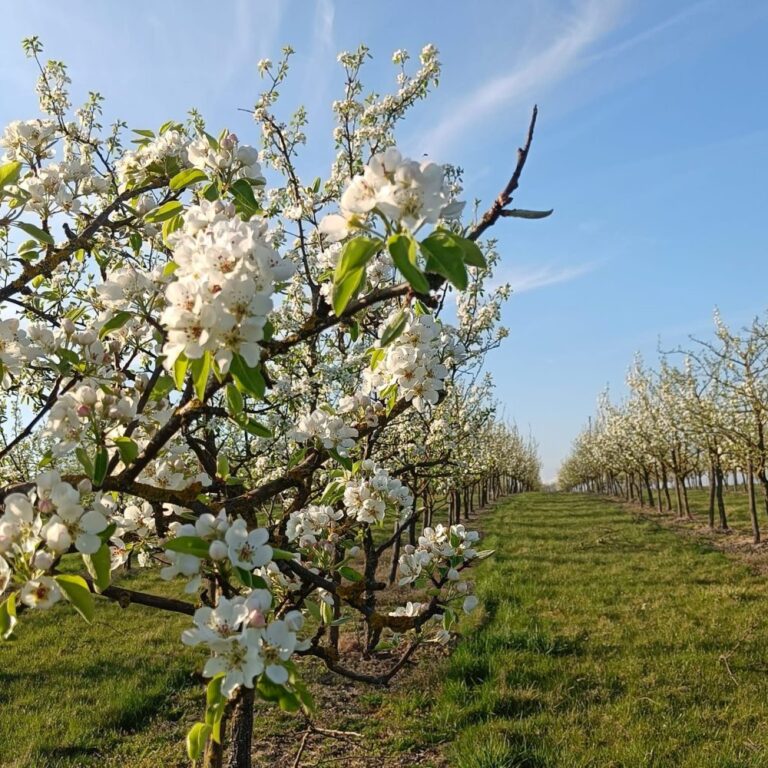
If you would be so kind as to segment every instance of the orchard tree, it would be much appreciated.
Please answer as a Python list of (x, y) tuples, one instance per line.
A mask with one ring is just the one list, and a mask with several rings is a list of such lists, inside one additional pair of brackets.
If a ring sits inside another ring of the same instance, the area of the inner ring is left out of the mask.
[[(756, 544), (762, 539), (758, 507), (768, 512), (768, 326), (764, 320), (756, 317), (748, 327), (733, 332), (715, 312), (715, 331), (713, 340), (694, 339), (694, 347), (675, 351), (684, 354), (682, 365), (675, 365), (670, 355), (662, 356), (658, 372), (647, 371), (637, 359), (628, 377), (628, 397), (617, 406), (603, 400), (597, 416), (575, 441), (572, 453), (561, 469), (560, 482), (563, 487), (620, 495), (643, 504), (643, 492), (637, 478), (643, 477), (648, 500), (653, 503), (652, 486), (665, 493), (668, 509), (672, 508), (667, 485), (670, 475), (674, 483), (678, 516), (692, 518), (687, 496), (690, 484), (703, 485), (702, 476), (706, 474), (709, 491), (708, 522), (715, 529), (716, 514), (721, 531), (729, 531), (723, 492), (727, 474), (732, 471), (735, 485), (740, 470), (747, 490), (753, 538)], [(762, 504), (758, 503), (758, 490), (762, 491)]]
[[(65, 603), (90, 622), (103, 599), (189, 615), (182, 642), (205, 650), (206, 707), (187, 737), (188, 755), (209, 765), (250, 766), (255, 695), (291, 711), (313, 707), (295, 659), (310, 655), (349, 679), (387, 683), (423, 644), (448, 642), (461, 613), (477, 605), (466, 570), (490, 553), (478, 550), (478, 534), (464, 527), (471, 503), (444, 523), (433, 520), (438, 497), (457, 492), (485, 502), (494, 494), (536, 487), (539, 467), (535, 447), (498, 419), (481, 369), (485, 354), (501, 342), (500, 308), (509, 288), (489, 289), (499, 256), (494, 243), (480, 239), (501, 217), (537, 218), (548, 214), (509, 208), (532, 143), (536, 111), (510, 180), (484, 215), (465, 218), (460, 169), (430, 161), (408, 159), (395, 147), (394, 128), (437, 81), (440, 70), (436, 48), (424, 47), (413, 70), (405, 51), (395, 53), (396, 89), (386, 96), (366, 92), (360, 77), (369, 54), (365, 47), (338, 56), (346, 78), (342, 97), (334, 102), (333, 161), (327, 178), (303, 179), (299, 169), (308, 121), (303, 108), (283, 119), (279, 99), (292, 52), (258, 65), (266, 86), (252, 111), (262, 146), (253, 147), (228, 130), (209, 129), (198, 112), (153, 130), (101, 125), (102, 97), (93, 92), (82, 107), (72, 110), (67, 69), (61, 62), (43, 61), (40, 41), (31, 37), (23, 47), (39, 68), (40, 117), (13, 122), (3, 130), (0, 178), (2, 449), (2, 514), (0, 518), (0, 635), (23, 631), (23, 614)], [(361, 672), (338, 640), (347, 621), (365, 638), (363, 655), (375, 656), (383, 644), (396, 650), (380, 673)], [(159, 578), (181, 583), (177, 598), (141, 593), (119, 585), (125, 567), (155, 568)], [(394, 608), (382, 599), (388, 570), (414, 598)]]

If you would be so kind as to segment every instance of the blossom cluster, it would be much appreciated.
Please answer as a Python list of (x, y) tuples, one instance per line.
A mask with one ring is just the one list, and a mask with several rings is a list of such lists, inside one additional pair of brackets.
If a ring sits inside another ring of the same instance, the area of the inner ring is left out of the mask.
[(224, 511), (215, 516), (210, 513), (205, 513), (198, 517), (193, 524), (174, 521), (169, 526), (173, 538), (192, 537), (202, 539), (208, 546), (205, 556), (168, 549), (164, 552), (168, 564), (159, 572), (162, 578), (168, 580), (180, 575), (189, 579), (185, 589), (186, 593), (194, 593), (199, 589), (201, 581), (201, 572), (205, 557), (214, 562), (228, 561), (232, 567), (250, 572), (267, 565), (272, 559), (274, 549), (268, 544), (269, 534), (265, 528), (248, 529), (246, 522), (240, 517), (231, 522)]
[(163, 173), (169, 168), (175, 172), (182, 168), (190, 166), (187, 157), (188, 140), (182, 131), (177, 128), (170, 128), (140, 144), (136, 150), (125, 152), (117, 163), (117, 169), (118, 175), (123, 183), (129, 183), (140, 179), (148, 173), (153, 171)]
[(20, 327), (18, 319), (12, 318), (0, 321), (0, 378), (3, 387), (9, 387), (12, 382), (12, 377), (17, 377), (21, 372), (25, 363), (37, 357), (37, 352), (24, 328)]
[(93, 555), (103, 546), (102, 536), (110, 524), (96, 500), (91, 509), (83, 507), (81, 495), (91, 489), (86, 480), (79, 489), (62, 480), (58, 472), (52, 470), (39, 474), (31, 491), (10, 493), (3, 501), (3, 512), (0, 516), (0, 596), (14, 579), (20, 583), (19, 595), (22, 603), (31, 608), (47, 608), (60, 600), (62, 593), (57, 583), (48, 573), (56, 560), (72, 548), (85, 555)]
[(388, 509), (394, 509), (399, 518), (405, 518), (412, 512), (414, 501), (413, 496), (408, 487), (369, 458), (360, 462), (359, 471), (347, 480), (343, 496), (343, 502), (346, 514), (361, 523), (373, 524), (382, 522)]
[(230, 182), (242, 178), (263, 183), (264, 179), (259, 162), (259, 153), (254, 147), (240, 143), (236, 134), (226, 132), (218, 143), (205, 136), (201, 136), (189, 143), (187, 150), (187, 158), (190, 165), (201, 170), (212, 177), (222, 176)]
[(288, 520), (286, 528), (286, 536), (290, 542), (297, 541), (300, 548), (307, 548), (316, 546), (322, 537), (333, 543), (331, 536), (336, 523), (344, 518), (344, 512), (327, 505), (310, 505), (305, 508), (292, 512)]
[(396, 148), (390, 147), (383, 152), (374, 155), (366, 165), (363, 173), (352, 178), (340, 198), (340, 214), (328, 214), (322, 221), (320, 227), (322, 233), (331, 241), (341, 240), (355, 229), (359, 228), (371, 213), (378, 213), (397, 226), (415, 231), (425, 224), (435, 224), (441, 219), (455, 218), (461, 214), (464, 204), (450, 200), (450, 189), (446, 183), (444, 167), (433, 162), (419, 162), (404, 158)]
[(422, 412), (438, 402), (439, 394), (444, 388), (444, 380), (448, 373), (448, 369), (441, 360), (442, 348), (441, 326), (431, 315), (419, 314), (409, 310), (406, 314), (405, 326), (398, 338), (384, 349), (384, 356), (375, 366), (365, 372), (364, 388), (368, 392), (380, 392), (395, 384), (400, 396), (413, 404), (417, 411)]
[(295, 428), (290, 433), (290, 437), (298, 443), (317, 441), (327, 450), (334, 450), (342, 456), (346, 456), (351, 448), (355, 446), (358, 430), (350, 426), (339, 416), (322, 409), (317, 409), (308, 414), (300, 417)]
[(205, 645), (212, 653), (203, 670), (204, 677), (223, 676), (221, 691), (225, 696), (232, 697), (240, 686), (253, 687), (255, 678), (265, 674), (272, 682), (283, 686), (289, 681), (289, 672), (285, 664), (296, 651), (308, 647), (309, 642), (298, 639), (297, 634), (303, 626), (304, 618), (300, 611), (290, 611), (281, 618), (266, 620), (272, 605), (272, 595), (267, 589), (253, 589), (249, 594), (229, 599), (221, 596), (216, 607), (201, 607), (196, 611), (193, 620), (196, 627), (183, 631), (182, 640), (187, 646)]
[(53, 454), (61, 457), (83, 443), (84, 433), (90, 430), (97, 438), (132, 420), (136, 413), (137, 397), (135, 392), (118, 392), (113, 394), (93, 381), (81, 383), (59, 397), (52, 407), (47, 420), (46, 433), (54, 439)]
[(169, 370), (182, 353), (189, 361), (198, 359), (211, 352), (221, 372), (227, 372), (234, 354), (240, 355), (251, 367), (258, 363), (267, 315), (271, 309), (275, 282), (290, 277), (294, 268), (292, 262), (281, 257), (265, 240), (266, 224), (262, 221), (243, 221), (236, 213), (234, 205), (221, 202), (204, 201), (186, 210), (183, 227), (171, 235), (175, 265), (174, 279), (166, 289), (167, 306), (160, 318), (168, 333), (168, 339), (164, 347), (165, 365)]
[(463, 605), (465, 612), (469, 612), (477, 606), (477, 598), (473, 595), (468, 595), (470, 584), (460, 578), (460, 569), (479, 556), (474, 544), (481, 538), (476, 531), (469, 531), (461, 524), (446, 526), (439, 523), (436, 527), (425, 527), (416, 547), (407, 544), (398, 562), (399, 582), (401, 586), (414, 583), (424, 575), (431, 576), (436, 583), (447, 582), (455, 595), (466, 595)]
[(30, 164), (45, 158), (53, 157), (52, 147), (57, 137), (57, 126), (53, 120), (34, 119), (24, 121), (16, 120), (8, 124), (0, 137), (0, 145), (6, 150), (2, 158), (2, 162), (22, 162)]

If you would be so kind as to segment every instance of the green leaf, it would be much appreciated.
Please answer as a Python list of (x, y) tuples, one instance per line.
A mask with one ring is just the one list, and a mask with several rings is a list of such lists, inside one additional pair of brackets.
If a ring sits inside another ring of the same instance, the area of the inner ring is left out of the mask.
[(266, 389), (266, 384), (259, 368), (251, 368), (240, 355), (234, 355), (230, 367), (230, 372), (237, 383), (239, 383), (244, 390), (259, 400), (263, 399)]
[(226, 710), (227, 702), (227, 698), (221, 693), (222, 675), (211, 680), (206, 689), (206, 704), (205, 721), (207, 725), (211, 726), (212, 730), (210, 737), (217, 743), (221, 743), (221, 723)]
[(78, 460), (83, 467), (88, 477), (93, 481), (94, 473), (94, 467), (92, 462), (86, 451), (81, 447), (77, 447), (75, 452)]
[(183, 211), (183, 206), (181, 202), (176, 200), (172, 200), (154, 209), (146, 214), (144, 218), (147, 222), (158, 223), (168, 220), (182, 213)]
[(111, 332), (122, 328), (128, 321), (134, 317), (134, 313), (127, 311), (119, 311), (112, 316), (102, 327), (99, 332), (99, 338), (102, 339)]
[(237, 567), (235, 571), (239, 579), (244, 586), (251, 589), (255, 588), (262, 589), (267, 589), (268, 587), (267, 582), (261, 577), (247, 570)]
[(185, 377), (189, 364), (189, 360), (182, 354), (175, 361), (173, 369), (173, 374), (175, 385), (178, 390), (183, 390)]
[(49, 233), (34, 225), (24, 222), (15, 222), (16, 226), (24, 231), (32, 237), (39, 241), (50, 245), (54, 245), (54, 239)]
[(41, 469), (52, 464), (53, 460), (52, 450), (48, 449), (43, 455), (38, 464), (38, 468)]
[(351, 471), (353, 467), (353, 461), (348, 457), (343, 456), (334, 449), (330, 449), (328, 452), (330, 456), (336, 460), (339, 464), (349, 471)]
[(261, 697), (267, 701), (275, 702), (279, 701), (285, 690), (284, 687), (273, 682), (264, 674), (262, 674), (257, 683), (257, 690)]
[(93, 620), (95, 612), (95, 605), (93, 596), (86, 582), (82, 577), (74, 575), (56, 575), (55, 580), (67, 598), (80, 615), (89, 623)]
[(428, 294), (430, 289), (429, 284), (425, 276), (416, 264), (416, 243), (409, 235), (401, 234), (395, 234), (388, 239), (388, 249), (395, 265), (403, 276), (417, 293)]
[(472, 240), (454, 235), (455, 240), (462, 249), (464, 257), (465, 264), (479, 268), (487, 268), (487, 263), (481, 250), (477, 244)]
[(522, 209), (509, 209), (503, 211), (502, 215), (506, 217), (514, 217), (528, 219), (542, 219), (551, 215), (554, 209), (551, 209), (543, 211), (538, 211)]
[(129, 437), (117, 437), (113, 439), (113, 441), (117, 447), (122, 461), (125, 465), (129, 465), (135, 461), (138, 455), (139, 447), (137, 443)]
[(205, 391), (211, 368), (211, 353), (205, 352), (201, 358), (192, 360), (190, 366), (195, 392), (198, 399), (203, 401), (205, 396)]
[(228, 408), (231, 414), (236, 416), (242, 413), (244, 406), (244, 402), (241, 392), (232, 384), (228, 384), (226, 388), (226, 399)]
[(381, 247), (382, 241), (363, 237), (357, 237), (347, 242), (344, 247), (338, 264), (334, 272), (332, 304), (335, 314), (340, 317), (347, 305), (359, 292), (364, 284), (365, 278), (365, 267)]
[(273, 438), (273, 433), (270, 429), (251, 418), (242, 417), (236, 420), (236, 421), (243, 430), (256, 437), (267, 438)]
[(186, 746), (188, 757), (192, 760), (198, 760), (204, 753), (206, 743), (212, 732), (212, 727), (206, 723), (196, 722), (186, 735)]
[(385, 347), (401, 335), (407, 323), (407, 316), (403, 310), (400, 310), (384, 330), (380, 342), (380, 347)]
[(364, 237), (357, 237), (347, 242), (343, 248), (338, 264), (334, 272), (334, 282), (340, 279), (347, 273), (351, 271), (366, 267), (368, 263), (375, 254), (381, 247), (381, 241)]
[(355, 298), (364, 286), (366, 275), (365, 267), (348, 272), (343, 278), (340, 278), (338, 282), (334, 281), (332, 296), (332, 308), (337, 317), (341, 316), (351, 300)]
[(341, 566), (338, 570), (339, 574), (349, 581), (355, 582), (359, 582), (363, 580), (364, 576), (360, 573), (354, 569), (348, 566)]
[(169, 236), (183, 225), (183, 217), (180, 215), (176, 215), (165, 220), (162, 224), (162, 234), (163, 240), (166, 245), (169, 245)]
[(15, 602), (16, 598), (16, 592), (10, 594), (6, 600), (0, 604), (0, 637), (7, 640), (11, 635), (15, 625), (17, 623)]
[(26, 258), (31, 258), (37, 255), (39, 248), (39, 241), (33, 239), (22, 242), (17, 249), (17, 254), (21, 256), (21, 255), (32, 254)]
[(468, 284), (468, 277), (464, 261), (464, 251), (453, 235), (443, 230), (436, 230), (421, 242), (422, 249), (427, 256), (426, 271), (442, 275), (459, 290), (465, 290)]
[(22, 165), (20, 162), (10, 162), (0, 166), (0, 190), (7, 185), (16, 183), (19, 179)]
[(101, 592), (109, 586), (111, 581), (111, 558), (109, 546), (105, 542), (97, 552), (91, 555), (82, 554), (82, 558), (87, 569), (94, 581), (94, 584), (98, 592)]
[(206, 706), (209, 707), (216, 704), (224, 698), (221, 689), (222, 677), (216, 677), (209, 682), (206, 688)]
[(384, 358), (386, 354), (385, 350), (379, 347), (370, 350), (371, 359), (370, 362), (370, 366), (371, 370), (375, 370), (378, 365)]
[(299, 698), (306, 711), (310, 712), (314, 710), (315, 704), (312, 696), (306, 685), (301, 681), (299, 679), (291, 681), (296, 694)]
[(203, 190), (203, 197), (207, 200), (212, 202), (220, 198), (218, 185), (214, 182), (212, 182), (205, 186)]
[(317, 621), (320, 622), (322, 621), (321, 617), (320, 606), (314, 601), (310, 600), (310, 601), (304, 603), (304, 606), (312, 617)]
[(279, 698), (279, 706), (281, 710), (291, 713), (298, 711), (300, 708), (300, 703), (298, 698), (294, 693), (284, 690), (283, 694)]
[(200, 537), (194, 536), (182, 536), (167, 540), (164, 545), (165, 549), (183, 554), (191, 555), (202, 559), (208, 557), (209, 549), (209, 543)]
[(98, 487), (102, 485), (107, 473), (109, 461), (109, 454), (107, 450), (104, 446), (99, 446), (96, 455), (94, 463), (93, 480), (94, 484)]
[(291, 552), (282, 549), (272, 548), (273, 550), (272, 560), (295, 560), (295, 554)]
[(98, 534), (99, 538), (101, 539), (102, 543), (108, 543), (114, 534), (117, 529), (117, 524), (113, 522), (108, 525), (105, 529)]
[(163, 268), (162, 277), (168, 277), (175, 273), (178, 268), (178, 264), (174, 261), (169, 261)]
[(255, 214), (261, 212), (261, 208), (256, 200), (251, 184), (244, 179), (240, 179), (231, 185), (230, 191), (235, 199), (235, 206), (237, 210), (244, 218), (249, 219)]
[(177, 174), (170, 180), (169, 185), (170, 189), (176, 191), (184, 189), (191, 185), (202, 181), (206, 181), (208, 177), (200, 169), (194, 168), (190, 168), (182, 171)]
[(169, 392), (173, 390), (175, 385), (174, 379), (170, 376), (163, 374), (157, 380), (152, 390), (152, 400), (158, 400), (166, 396)]
[(293, 453), (289, 459), (288, 463), (287, 468), (290, 469), (299, 464), (305, 457), (309, 449), (306, 447), (302, 447)]

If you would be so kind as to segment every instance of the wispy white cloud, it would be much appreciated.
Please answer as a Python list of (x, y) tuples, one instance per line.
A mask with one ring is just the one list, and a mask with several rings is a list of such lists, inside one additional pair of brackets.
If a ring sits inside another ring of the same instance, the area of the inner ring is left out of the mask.
[[(333, 49), (334, 45), (334, 32), (335, 6), (333, 0), (318, 0), (316, 5), (312, 47), (313, 56), (323, 56), (328, 51)], [(328, 62), (322, 62), (326, 67)]]
[(448, 116), (423, 138), (423, 148), (436, 156), (443, 154), (452, 143), (463, 136), (470, 126), (485, 121), (502, 107), (509, 108), (540, 97), (543, 91), (570, 74), (581, 65), (590, 47), (614, 29), (621, 18), (621, 11), (625, 4), (622, 0), (589, 0), (580, 6), (576, 13), (565, 18), (552, 39), (543, 42), (541, 50), (529, 57), (509, 73), (494, 78), (462, 98), (461, 105), (454, 105)]
[(302, 90), (302, 99), (311, 114), (327, 101), (327, 92), (331, 77), (334, 72), (333, 63), (335, 59), (335, 5), (333, 0), (317, 0), (314, 17), (312, 37), (309, 47), (309, 55), (306, 61), (306, 73)]
[(530, 267), (512, 268), (505, 270), (500, 276), (501, 282), (510, 284), (514, 292), (518, 294), (535, 290), (577, 279), (593, 271), (600, 266), (601, 262), (591, 261), (580, 264), (560, 266), (556, 265), (546, 265)]
[(691, 19), (716, 6), (716, 0), (700, 0), (675, 13), (658, 23), (604, 50), (597, 52), (591, 60), (596, 61), (601, 60), (623, 54), (636, 47), (653, 39), (662, 33), (686, 23), (690, 23)]
[(237, 0), (234, 5), (233, 33), (222, 68), (222, 77), (225, 82), (232, 79), (245, 67), (251, 67), (250, 72), (254, 72), (257, 59), (274, 56), (277, 52), (277, 38), (287, 2), (255, 3), (250, 0)]

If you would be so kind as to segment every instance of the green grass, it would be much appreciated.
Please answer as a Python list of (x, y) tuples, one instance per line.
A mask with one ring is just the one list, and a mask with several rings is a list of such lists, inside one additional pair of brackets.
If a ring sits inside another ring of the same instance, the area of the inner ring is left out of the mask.
[[(356, 730), (365, 736), (358, 749), (383, 767), (411, 765), (409, 755), (435, 754), (418, 765), (448, 765), (460, 768), (747, 768), (768, 765), (768, 585), (745, 565), (717, 551), (704, 540), (681, 536), (624, 506), (591, 497), (532, 493), (504, 502), (482, 518), (486, 545), (498, 551), (474, 573), (485, 609), (472, 619), (452, 657), (420, 666), (415, 683), (390, 694), (370, 688), (358, 692), (354, 708), (325, 717), (324, 726)], [(201, 668), (201, 653), (182, 647), (178, 638), (188, 619), (155, 612), (143, 623), (144, 608), (104, 605), (90, 627), (62, 607), (46, 615), (25, 614), (13, 643), (0, 645), (0, 767), (5, 768), (180, 768), (188, 765), (183, 752), (183, 734), (201, 710), (201, 686), (193, 671)], [(302, 726), (288, 716), (260, 711), (256, 726), (277, 745), (282, 732), (291, 741)], [(693, 507), (700, 513), (706, 509), (706, 493), (696, 492)], [(334, 678), (312, 670), (309, 678), (330, 684)], [(145, 576), (131, 576), (130, 587), (146, 588)], [(735, 494), (726, 500), (739, 520)], [(348, 697), (350, 685), (339, 689), (339, 697)], [(338, 764), (362, 765), (349, 758)]]
[[(27, 613), (21, 618), (13, 642), (0, 644), (0, 767), (7, 768), (88, 768), (92, 766), (145, 768), (187, 766), (182, 747), (185, 731), (195, 714), (201, 689), (191, 672), (200, 667), (199, 654), (182, 646), (178, 638), (188, 619), (131, 605), (126, 611), (106, 600), (89, 626), (62, 604), (43, 614)], [(138, 590), (146, 586), (146, 576), (130, 577), (122, 582)]]
[(766, 605), (768, 587), (759, 576), (704, 543), (684, 538), (609, 501), (575, 496), (541, 494), (518, 497), (498, 508), (484, 523), (497, 556), (482, 566), (477, 585), (487, 612), (484, 622), (470, 633), (434, 679), (435, 695), (402, 696), (391, 705), (400, 748), (407, 751), (428, 741), (445, 743), (449, 764), (458, 768), (651, 768), (744, 768), (768, 765), (768, 650)]
[[(729, 488), (724, 492), (724, 500), (729, 526), (734, 532), (748, 536), (752, 535), (748, 506), (747, 494), (739, 486), (739, 489)], [(695, 523), (704, 526), (708, 525), (708, 505), (709, 493), (707, 489), (688, 489), (689, 504)], [(756, 499), (758, 507), (758, 515), (761, 528), (768, 536), (768, 518), (765, 513), (761, 490), (756, 487)], [(719, 518), (716, 507), (715, 512), (715, 525), (719, 527)], [(670, 494), (674, 506), (676, 503), (674, 491), (672, 488)], [(671, 513), (663, 513), (675, 515), (674, 509)], [(647, 506), (646, 511), (651, 511)]]

